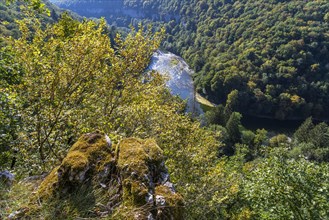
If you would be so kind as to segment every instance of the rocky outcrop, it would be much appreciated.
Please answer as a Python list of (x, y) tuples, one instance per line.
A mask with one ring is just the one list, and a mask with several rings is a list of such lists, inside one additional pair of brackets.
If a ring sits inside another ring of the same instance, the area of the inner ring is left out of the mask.
[(176, 193), (172, 183), (169, 182), (169, 175), (164, 163), (163, 152), (153, 140), (143, 140), (132, 138), (121, 141), (119, 147), (119, 151), (118, 167), (121, 172), (121, 175), (123, 179), (123, 199), (127, 205), (142, 206), (148, 204), (149, 208), (148, 219), (175, 219), (182, 219), (183, 201), (181, 196)]
[(72, 147), (60, 165), (53, 170), (44, 180), (41, 184), (37, 192), (38, 200), (45, 202), (52, 199), (64, 200), (68, 195), (75, 196), (82, 187), (92, 189), (91, 192), (98, 191), (102, 198), (102, 205), (95, 203), (92, 216), (110, 216), (119, 219), (183, 219), (183, 199), (175, 190), (173, 185), (170, 181), (168, 172), (165, 166), (163, 153), (155, 141), (150, 139), (144, 140), (133, 138), (125, 139), (115, 146), (106, 135), (99, 133), (90, 133), (82, 136)]

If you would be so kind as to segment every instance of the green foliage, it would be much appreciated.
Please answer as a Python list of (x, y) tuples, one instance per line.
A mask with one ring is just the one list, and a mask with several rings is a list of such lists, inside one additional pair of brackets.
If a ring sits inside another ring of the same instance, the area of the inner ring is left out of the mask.
[(308, 118), (296, 131), (294, 134), (294, 141), (292, 145), (293, 148), (291, 153), (294, 157), (301, 156), (301, 155), (310, 160), (315, 160), (320, 162), (324, 161), (329, 162), (329, 128), (327, 124), (323, 122), (315, 125), (312, 120), (312, 118)]
[(17, 100), (15, 96), (11, 92), (10, 87), (18, 84), (21, 80), (21, 74), (20, 69), (18, 64), (14, 62), (14, 55), (13, 51), (8, 48), (4, 47), (0, 50), (0, 101), (0, 160), (0, 167), (7, 165), (14, 147), (17, 138), (20, 119), (17, 109)]
[(256, 135), (254, 141), (254, 145), (258, 148), (259, 148), (263, 145), (267, 138), (267, 134), (268, 132), (264, 129), (257, 129), (256, 131)]
[[(1, 21), (0, 26), (0, 35), (1, 33), (0, 41), (0, 45), (5, 45), (6, 40), (2, 37), (8, 37), (10, 36), (16, 38), (20, 37), (20, 32), (19, 27), (16, 21), (25, 18), (27, 18), (33, 15), (39, 18), (44, 29), (47, 24), (52, 24), (58, 21), (59, 17), (65, 11), (59, 8), (48, 1), (34, 0), (0, 0), (0, 17)], [(72, 12), (65, 12), (77, 20), (83, 20), (83, 18)]]
[[(23, 2), (27, 2), (29, 6), (30, 7), (35, 10), (39, 10), (40, 12), (44, 10), (45, 9), (45, 5), (42, 0), (17, 0)], [(7, 3), (11, 3), (17, 1), (15, 0), (6, 0)]]
[(252, 146), (255, 138), (255, 136), (254, 132), (253, 132), (250, 130), (245, 130), (241, 132), (241, 140), (242, 144), (244, 144), (248, 146)]
[(105, 22), (96, 23), (91, 21), (77, 22), (64, 15), (58, 23), (41, 29), (39, 19), (32, 18), (19, 22), (22, 35), (19, 39), (9, 39), (8, 44), (15, 50), (14, 62), (18, 64), (23, 71), (21, 81), (12, 88), (20, 104), (17, 109), (21, 115), (22, 121), (19, 137), (20, 156), (18, 163), (17, 172), (28, 174), (36, 173), (42, 170), (48, 170), (58, 164), (72, 142), (80, 133), (98, 129), (110, 134), (113, 142), (118, 142), (124, 137), (154, 138), (168, 158), (167, 164), (172, 180), (177, 184), (177, 188), (182, 194), (191, 213), (195, 208), (203, 205), (202, 201), (195, 200), (195, 195), (202, 193), (201, 189), (209, 184), (203, 177), (212, 167), (216, 166), (217, 154), (218, 149), (221, 145), (212, 132), (200, 127), (199, 122), (194, 122), (187, 116), (182, 114), (184, 105), (180, 100), (171, 96), (165, 86), (165, 82), (159, 74), (153, 72), (145, 73), (146, 68), (155, 49), (159, 46), (163, 33), (152, 33), (151, 28), (145, 29), (141, 26), (138, 31), (133, 30), (125, 39), (118, 36), (115, 41), (115, 46), (111, 46), (109, 37), (104, 34)]
[(308, 219), (326, 219), (328, 216), (328, 194), (329, 186), (326, 180), (329, 174), (329, 169), (328, 164), (318, 164), (300, 158), (294, 159), (289, 159), (284, 156), (288, 149), (282, 148), (267, 152), (268, 157), (245, 163), (245, 157), (248, 150), (245, 146), (239, 146), (234, 156), (227, 158), (223, 157), (213, 171), (207, 175), (207, 179), (211, 184), (211, 193), (205, 199), (208, 205), (200, 219)]
[(295, 138), (300, 142), (306, 142), (310, 137), (310, 132), (314, 127), (313, 121), (311, 116), (310, 118), (306, 119), (302, 125), (298, 128), (294, 134), (294, 138)]
[(10, 96), (6, 91), (0, 91), (0, 147), (0, 167), (7, 165), (11, 156), (13, 149), (11, 149), (15, 146), (17, 137), (17, 133), (19, 129), (19, 122), (20, 122), (18, 113), (16, 107), (15, 102), (15, 98)]
[(278, 156), (274, 155), (269, 158), (263, 160), (257, 163), (247, 170), (243, 185), (242, 197), (245, 201), (244, 204), (250, 209), (253, 214), (253, 218), (258, 219), (326, 219), (329, 215), (328, 210), (329, 206), (328, 199), (328, 194), (329, 186), (327, 180), (329, 177), (329, 169), (328, 164), (317, 164), (301, 159), (291, 160)]
[(36, 188), (39, 182), (37, 181), (31, 181), (27, 182), (24, 181), (16, 183), (13, 187), (9, 188), (1, 186), (0, 184), (0, 216), (2, 219), (6, 219), (10, 213), (12, 213), (18, 210), (23, 207), (26, 207), (28, 204), (33, 192)]
[[(22, 83), (22, 77), (24, 74), (22, 67), (16, 60), (16, 51), (8, 45), (9, 41), (8, 37), (18, 38), (21, 34), (17, 25), (16, 20), (25, 17), (32, 13), (29, 9), (25, 8), (26, 4), (23, 2), (11, 2), (0, 1), (0, 12), (1, 16), (0, 33), (1, 33), (0, 40), (1, 49), (0, 50), (0, 101), (1, 109), (0, 120), (1, 118), (0, 127), (0, 166), (6, 165), (8, 168), (8, 160), (12, 158), (11, 153), (17, 150), (17, 139), (19, 135), (20, 119), (20, 115), (18, 111), (18, 106), (21, 104), (19, 99), (15, 93), (13, 93), (13, 87), (14, 87)], [(55, 21), (44, 14), (37, 14), (43, 26), (45, 26), (45, 23), (51, 23)], [(54, 11), (53, 14), (60, 13)]]
[[(280, 119), (305, 118), (312, 115), (318, 118), (327, 118), (328, 106), (328, 68), (327, 64), (328, 56), (328, 25), (328, 16), (329, 4), (325, 0), (309, 2), (300, 0), (296, 1), (265, 1), (261, 0), (253, 1), (248, 0), (230, 1), (178, 1), (169, 0), (161, 2), (158, 14), (167, 11), (180, 14), (180, 20), (170, 19), (165, 23), (168, 33), (167, 40), (163, 44), (165, 48), (181, 55), (197, 71), (195, 80), (198, 91), (214, 102), (219, 103), (229, 102), (228, 95), (235, 90), (239, 92), (237, 105), (232, 110), (247, 114), (274, 117)], [(151, 1), (151, 4), (157, 1)]]
[[(2, 141), (0, 149), (8, 159), (8, 150), (13, 146), (21, 148), (17, 173), (46, 171), (58, 164), (72, 142), (81, 133), (97, 129), (110, 133), (113, 144), (125, 137), (152, 138), (158, 143), (160, 148), (153, 149), (155, 154), (161, 150), (167, 159), (166, 164), (177, 189), (184, 197), (186, 210), (185, 219), (324, 219), (328, 217), (329, 171), (328, 164), (309, 161), (328, 161), (328, 126), (324, 123), (314, 124), (309, 118), (296, 133), (292, 141), (284, 135), (278, 135), (268, 140), (266, 130), (248, 131), (241, 126), (241, 114), (234, 112), (239, 109), (251, 114), (259, 114), (281, 118), (315, 115), (322, 118), (327, 110), (327, 82), (325, 66), (327, 58), (326, 14), (321, 13), (329, 6), (326, 2), (274, 1), (266, 3), (260, 1), (188, 1), (175, 1), (167, 0), (164, 9), (154, 9), (154, 1), (124, 1), (131, 7), (179, 13), (184, 23), (180, 23), (173, 19), (167, 26), (169, 33), (164, 46), (182, 54), (198, 71), (196, 81), (199, 90), (215, 101), (224, 101), (225, 107), (220, 105), (206, 115), (211, 128), (201, 128), (200, 123), (181, 113), (184, 105), (180, 100), (173, 98), (165, 87), (164, 79), (156, 73), (144, 73), (152, 54), (158, 48), (164, 32), (153, 33), (151, 28), (140, 27), (131, 31), (125, 39), (118, 35), (113, 44), (107, 35), (107, 26), (103, 20), (97, 23), (89, 21), (78, 22), (65, 15), (54, 25), (42, 26), (40, 20), (33, 17), (19, 22), (21, 32), (18, 39), (6, 39), (7, 49), (1, 50), (1, 104), (0, 125)], [(48, 218), (55, 216), (62, 218), (77, 218), (81, 212), (86, 217), (90, 207), (111, 194), (101, 195), (96, 189), (84, 188), (72, 198), (56, 198), (43, 206), (41, 216)], [(33, 189), (29, 187), (24, 193), (16, 190), (20, 183), (11, 190), (0, 193), (1, 218), (26, 204)], [(73, 152), (63, 164), (79, 170), (87, 163), (86, 157), (79, 152)], [(143, 199), (145, 190), (139, 194), (141, 187), (130, 183), (127, 191), (139, 200)], [(124, 207), (113, 218), (124, 218), (133, 214), (136, 210)], [(217, 156), (222, 150), (222, 141), (231, 151), (231, 157)], [(126, 151), (130, 162), (141, 160), (130, 153), (140, 150)], [(56, 181), (57, 176), (53, 173), (49, 182)], [(17, 127), (18, 115), (22, 123)], [(166, 193), (161, 187), (158, 192)]]
[[(249, 151), (248, 156), (247, 154), (248, 159), (256, 158), (262, 156), (261, 147), (267, 145), (268, 140), (267, 131), (264, 129), (257, 129), (255, 133), (252, 131), (247, 129), (242, 126), (241, 121), (242, 115), (237, 112), (232, 112), (232, 106), (236, 104), (238, 93), (235, 89), (229, 96), (229, 101), (224, 108), (224, 105), (219, 105), (206, 112), (205, 116), (206, 122), (210, 130), (221, 133), (221, 137), (220, 141), (224, 143), (225, 146), (220, 149), (219, 156), (225, 155), (230, 156), (234, 153), (234, 149), (236, 144), (242, 144), (248, 146)], [(276, 141), (277, 143), (281, 143), (282, 139)]]
[[(14, 22), (14, 20), (20, 18), (22, 15), (23, 14), (19, 12), (19, 5), (17, 4), (14, 5), (14, 4), (9, 5), (4, 2), (5, 1), (0, 1), (0, 12), (2, 22), (0, 24), (0, 30), (1, 36), (9, 36), (18, 37), (19, 33), (18, 27), (17, 26)], [(0, 43), (3, 44), (3, 42)]]
[(328, 147), (329, 139), (329, 127), (326, 123), (322, 122), (318, 124), (313, 128), (313, 129), (308, 132), (310, 132), (310, 136), (309, 141), (311, 141), (316, 147), (323, 148)]
[(210, 184), (202, 189), (208, 192), (202, 196), (198, 197), (198, 200), (203, 201), (202, 206), (196, 207), (190, 215), (190, 219), (229, 219), (230, 215), (229, 210), (225, 208), (234, 204), (236, 194), (238, 189), (238, 181), (236, 180), (240, 178), (240, 176), (236, 169), (236, 164), (232, 163), (229, 161), (221, 161), (212, 171), (205, 176), (206, 181)]
[(240, 142), (241, 138), (240, 128), (241, 124), (241, 120), (242, 116), (240, 113), (234, 112), (233, 112), (228, 120), (226, 124), (226, 128), (229, 136), (232, 143), (236, 143)]
[(288, 138), (287, 136), (283, 134), (278, 134), (280, 135), (277, 135), (273, 137), (269, 140), (269, 146), (274, 147), (282, 147), (288, 144)]
[(224, 125), (226, 124), (225, 109), (223, 105), (219, 105), (214, 108), (213, 108), (205, 113), (206, 120), (208, 125), (213, 124)]
[[(23, 70), (22, 82), (14, 87), (15, 92), (21, 104), (19, 110), (24, 128), (20, 136), (23, 157), (28, 156), (36, 167), (41, 166), (44, 170), (47, 165), (55, 163), (61, 158), (71, 140), (75, 138), (78, 133), (91, 129), (113, 130), (118, 128), (113, 119), (120, 120), (115, 109), (140, 97), (139, 92), (150, 89), (150, 85), (143, 85), (141, 78), (145, 69), (154, 50), (158, 47), (161, 37), (160, 33), (153, 34), (149, 30), (144, 34), (142, 26), (138, 32), (132, 31), (125, 40), (121, 40), (119, 36), (116, 41), (117, 48), (112, 49), (109, 37), (103, 34), (107, 24), (103, 21), (98, 24), (91, 21), (80, 23), (71, 19), (68, 15), (64, 14), (60, 22), (43, 30), (38, 19), (30, 18), (19, 22), (22, 35), (17, 41), (12, 39), (7, 43), (16, 51), (15, 61)], [(137, 95), (132, 95), (133, 91)], [(38, 154), (38, 159), (34, 157)], [(155, 84), (156, 76), (153, 81)], [(122, 88), (118, 87), (119, 83)]]

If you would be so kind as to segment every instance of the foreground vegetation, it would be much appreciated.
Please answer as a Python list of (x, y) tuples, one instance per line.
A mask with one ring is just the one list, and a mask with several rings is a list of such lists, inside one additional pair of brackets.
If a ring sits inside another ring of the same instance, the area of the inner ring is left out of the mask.
[[(266, 130), (248, 131), (241, 126), (241, 113), (234, 112), (240, 96), (240, 91), (234, 90), (229, 94), (225, 106), (219, 106), (206, 114), (207, 126), (201, 127), (199, 122), (184, 113), (184, 103), (176, 97), (172, 97), (167, 89), (163, 78), (155, 72), (144, 72), (153, 53), (159, 46), (164, 36), (164, 31), (152, 32), (152, 28), (141, 27), (132, 30), (125, 39), (118, 34), (113, 41), (109, 36), (109, 30), (104, 20), (97, 22), (87, 20), (79, 22), (64, 13), (58, 22), (44, 27), (39, 19), (33, 15), (18, 22), (19, 32), (14, 39), (2, 36), (1, 61), (1, 79), (0, 88), (1, 102), (0, 129), (1, 133), (0, 154), (0, 169), (9, 169), (14, 156), (17, 161), (11, 169), (16, 175), (16, 183), (10, 188), (0, 185), (0, 218), (4, 218), (18, 210), (39, 208), (37, 218), (51, 218), (58, 215), (58, 203), (63, 218), (94, 217), (85, 209), (91, 206), (91, 198), (102, 199), (105, 194), (96, 189), (89, 194), (79, 193), (73, 197), (60, 197), (50, 202), (40, 201), (30, 204), (37, 192), (42, 192), (46, 183), (40, 185), (42, 178), (39, 174), (55, 170), (46, 180), (53, 178), (57, 166), (66, 164), (64, 159), (72, 145), (81, 134), (98, 130), (109, 135), (113, 143), (118, 145), (126, 138), (135, 137), (144, 139), (153, 138), (163, 153), (171, 179), (184, 200), (184, 219), (329, 219), (329, 184), (328, 145), (329, 129), (327, 123), (314, 124), (310, 118), (299, 128), (291, 139), (284, 135), (278, 135), (269, 139)], [(139, 158), (130, 155), (125, 164), (136, 162)], [(74, 161), (72, 166), (78, 167), (86, 161), (81, 159)], [(128, 218), (123, 211), (122, 219)], [(35, 179), (25, 177), (37, 175)], [(108, 218), (115, 217), (108, 214)]]

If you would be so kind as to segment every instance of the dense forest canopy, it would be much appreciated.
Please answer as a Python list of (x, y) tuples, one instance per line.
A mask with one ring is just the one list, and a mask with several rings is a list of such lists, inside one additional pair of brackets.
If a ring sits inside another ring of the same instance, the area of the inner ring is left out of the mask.
[(238, 104), (233, 108), (241, 112), (254, 115), (274, 117), (280, 119), (291, 118), (304, 118), (310, 115), (320, 118), (326, 118), (329, 105), (328, 101), (329, 45), (329, 3), (325, 1), (219, 1), (193, 1), (189, 4), (180, 3), (183, 5), (180, 11), (182, 17), (180, 22), (171, 21), (166, 27), (169, 34), (164, 46), (182, 55), (194, 68), (196, 72), (195, 81), (199, 91), (211, 100), (219, 103), (226, 102), (228, 96), (232, 91), (237, 90)]
[[(243, 0), (235, 1), (204, 0), (180, 1), (171, 0), (155, 1), (149, 0), (147, 1), (116, 1), (128, 8), (132, 8), (142, 13), (141, 19), (156, 21), (165, 21), (168, 36), (162, 46), (168, 50), (180, 54), (196, 70), (195, 81), (198, 91), (212, 101), (218, 103), (225, 103), (229, 94), (234, 90), (238, 90), (236, 110), (246, 114), (284, 119), (302, 119), (312, 115), (317, 118), (327, 118), (329, 88), (328, 79), (329, 65), (328, 61), (329, 29), (329, 4), (326, 0), (316, 1), (281, 1), (277, 0), (271, 1), (258, 0), (254, 1)], [(119, 24), (128, 24), (135, 20), (127, 15), (116, 15), (120, 20)], [(76, 0), (75, 4), (87, 8), (93, 8), (95, 3)], [(60, 5), (74, 10), (75, 6), (68, 6), (68, 1), (61, 1)], [(96, 4), (111, 4), (100, 1)]]
[[(8, 0), (0, 0), (0, 30), (1, 36), (5, 36), (7, 37), (11, 36), (15, 38), (19, 38), (20, 34), (19, 28), (16, 21), (22, 19), (26, 17), (28, 12), (25, 7), (37, 9), (40, 13), (37, 15), (41, 20), (43, 26), (46, 26), (46, 24), (51, 24), (58, 21), (59, 17), (65, 10), (60, 8), (53, 4), (48, 1), (42, 1), (45, 3), (40, 3), (42, 2), (37, 0), (33, 1), (25, 0), (20, 1)], [(75, 19), (79, 20), (83, 20), (83, 18), (75, 13), (67, 11), (67, 13)]]

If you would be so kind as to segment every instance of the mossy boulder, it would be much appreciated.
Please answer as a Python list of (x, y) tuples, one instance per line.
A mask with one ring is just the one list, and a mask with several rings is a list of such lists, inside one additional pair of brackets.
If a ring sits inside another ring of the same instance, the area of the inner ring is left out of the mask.
[(159, 173), (166, 171), (164, 166), (160, 164), (164, 160), (162, 151), (152, 139), (144, 140), (133, 138), (122, 140), (119, 146), (119, 150), (118, 167), (124, 179), (123, 186), (123, 197), (126, 204), (136, 205), (142, 205), (151, 199), (152, 193), (150, 189), (154, 188), (154, 181), (156, 175), (154, 172), (155, 170)]
[[(183, 199), (174, 189), (173, 184), (169, 182), (169, 175), (165, 166), (163, 152), (153, 139), (148, 139), (144, 140), (135, 138), (129, 138), (121, 140), (121, 142), (114, 146), (106, 135), (99, 133), (90, 133), (82, 136), (72, 147), (60, 165), (54, 169), (44, 180), (39, 187), (36, 195), (45, 203), (56, 200), (61, 202), (70, 200), (67, 204), (74, 205), (74, 209), (75, 217), (93, 217), (108, 216), (112, 219), (169, 219), (183, 219)], [(81, 197), (88, 197), (88, 213), (80, 214), (80, 216), (76, 216), (77, 210), (83, 210), (80, 202), (73, 203), (76, 201), (81, 201)], [(85, 193), (81, 196), (81, 188)], [(157, 201), (161, 198), (161, 202)]]
[[(105, 165), (115, 165), (114, 160), (111, 160), (114, 156), (111, 143), (107, 141), (107, 136), (100, 133), (88, 133), (79, 138), (69, 151), (67, 155), (63, 160), (60, 166), (56, 167), (45, 179), (41, 184), (38, 191), (39, 198), (46, 198), (50, 196), (54, 193), (60, 194), (64, 194), (75, 189), (80, 185), (84, 184), (88, 181), (94, 180), (100, 170), (105, 168)], [(107, 164), (103, 163), (107, 160)]]
[(176, 193), (174, 193), (170, 186), (164, 185), (160, 185), (155, 188), (155, 193), (157, 212), (157, 219), (183, 219), (183, 216), (184, 204), (182, 196)]

